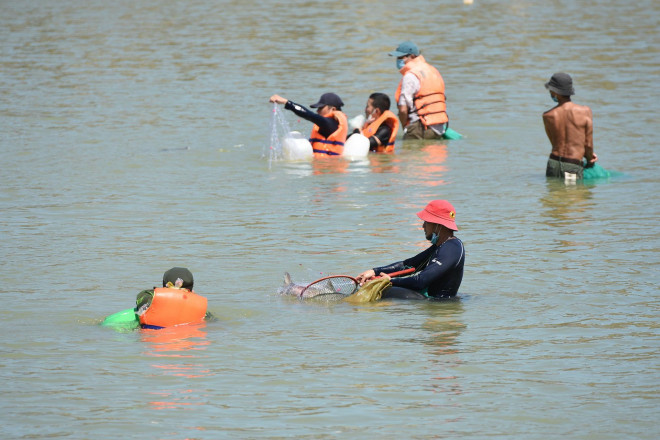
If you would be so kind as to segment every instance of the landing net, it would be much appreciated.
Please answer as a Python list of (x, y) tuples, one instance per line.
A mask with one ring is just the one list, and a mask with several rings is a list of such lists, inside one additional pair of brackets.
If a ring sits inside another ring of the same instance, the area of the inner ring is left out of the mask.
[(301, 294), (301, 296), (307, 298), (323, 294), (338, 293), (346, 295), (350, 295), (356, 291), (358, 287), (358, 283), (354, 278), (346, 276), (332, 276), (321, 279), (309, 284)]

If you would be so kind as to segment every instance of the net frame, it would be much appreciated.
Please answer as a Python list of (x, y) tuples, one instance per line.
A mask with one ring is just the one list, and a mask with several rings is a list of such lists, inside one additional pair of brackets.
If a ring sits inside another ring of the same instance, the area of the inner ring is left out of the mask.
[(300, 293), (300, 297), (303, 298), (305, 293), (307, 293), (307, 298), (309, 298), (325, 294), (335, 294), (352, 295), (359, 287), (359, 282), (353, 277), (345, 275), (334, 275), (321, 278), (308, 284)]

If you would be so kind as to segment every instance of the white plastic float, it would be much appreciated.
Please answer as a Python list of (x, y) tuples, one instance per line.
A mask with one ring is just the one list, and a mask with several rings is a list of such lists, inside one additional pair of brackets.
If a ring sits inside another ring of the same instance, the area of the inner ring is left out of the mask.
[(352, 118), (348, 121), (349, 131), (349, 132), (353, 132), (356, 129), (362, 129), (363, 126), (366, 120), (365, 116), (361, 114)]
[(283, 159), (291, 161), (304, 160), (311, 160), (313, 156), (313, 152), (311, 144), (308, 139), (303, 136), (300, 132), (292, 131), (283, 139), (282, 146), (282, 151)]
[(369, 139), (361, 134), (357, 133), (350, 136), (345, 143), (344, 147), (343, 156), (350, 159), (358, 159), (366, 157), (368, 155), (370, 146)]

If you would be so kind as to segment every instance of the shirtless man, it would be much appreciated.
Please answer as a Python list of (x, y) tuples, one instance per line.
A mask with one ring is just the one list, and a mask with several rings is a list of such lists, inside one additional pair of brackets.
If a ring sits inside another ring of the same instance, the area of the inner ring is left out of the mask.
[(593, 149), (593, 135), (592, 112), (589, 107), (576, 104), (572, 102), (570, 96), (574, 94), (572, 79), (567, 73), (555, 73), (545, 85), (550, 92), (551, 98), (559, 104), (542, 114), (547, 135), (552, 145), (552, 151), (547, 163), (546, 176), (563, 178), (567, 180), (583, 179), (583, 164), (582, 159), (586, 157), (587, 167), (592, 166), (598, 158)]

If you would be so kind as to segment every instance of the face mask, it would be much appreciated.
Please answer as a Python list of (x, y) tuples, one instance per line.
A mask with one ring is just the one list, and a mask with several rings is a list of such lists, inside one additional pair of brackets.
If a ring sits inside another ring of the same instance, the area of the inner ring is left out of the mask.
[(436, 244), (439, 238), (439, 237), (437, 233), (433, 232), (430, 242), (434, 245)]
[(558, 103), (558, 100), (556, 96), (552, 95), (551, 96), (552, 100), (556, 103)]
[(404, 67), (405, 63), (405, 60), (396, 58), (396, 65), (398, 70), (400, 70)]

